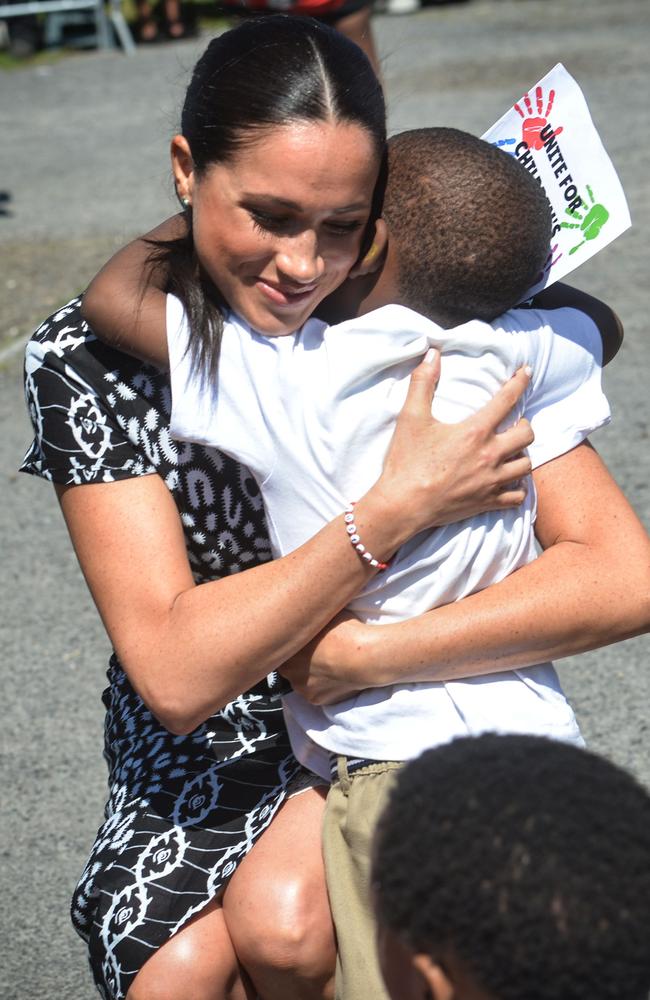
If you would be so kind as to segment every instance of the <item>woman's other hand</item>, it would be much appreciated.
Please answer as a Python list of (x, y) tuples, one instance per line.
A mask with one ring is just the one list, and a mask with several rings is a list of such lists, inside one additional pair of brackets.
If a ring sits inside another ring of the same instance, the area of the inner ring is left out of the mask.
[(362, 650), (364, 640), (371, 634), (367, 630), (372, 627), (364, 625), (351, 612), (343, 611), (334, 618), (316, 637), (282, 666), (279, 671), (291, 684), (293, 689), (312, 704), (319, 705), (333, 704), (351, 696), (368, 686), (372, 686), (372, 680), (361, 676), (361, 670), (357, 671), (357, 658), (359, 669), (363, 661)]

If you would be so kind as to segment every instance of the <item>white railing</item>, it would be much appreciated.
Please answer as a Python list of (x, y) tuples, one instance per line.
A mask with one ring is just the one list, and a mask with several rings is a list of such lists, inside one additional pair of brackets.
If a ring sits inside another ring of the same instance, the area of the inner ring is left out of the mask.
[(5, 20), (12, 17), (43, 14), (48, 15), (72, 11), (93, 10), (98, 47), (107, 48), (112, 44), (110, 25), (112, 25), (119, 42), (125, 53), (132, 55), (135, 51), (135, 45), (130, 31), (122, 12), (120, 0), (110, 0), (107, 16), (103, 0), (26, 0), (16, 3), (4, 3), (0, 1), (0, 20)]

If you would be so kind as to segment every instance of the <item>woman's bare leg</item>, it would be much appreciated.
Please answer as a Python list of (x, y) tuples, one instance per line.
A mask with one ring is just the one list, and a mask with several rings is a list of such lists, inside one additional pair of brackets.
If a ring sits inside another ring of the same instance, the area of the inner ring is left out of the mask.
[[(336, 954), (321, 852), (321, 830), (325, 791), (310, 789), (288, 800), (233, 876), (224, 895), (223, 904), (211, 903), (164, 945), (142, 966), (127, 995), (127, 1000), (251, 1000), (258, 995), (265, 1000), (329, 1000), (333, 995), (333, 980)], [(256, 988), (252, 989), (241, 965), (245, 967)]]
[(126, 1000), (251, 1000), (256, 994), (246, 986), (230, 938), (220, 902), (212, 902), (154, 953), (141, 969), (128, 992)]
[(321, 845), (321, 831), (326, 789), (307, 789), (287, 801), (231, 879), (223, 898), (224, 916), (239, 960), (250, 976), (259, 996), (265, 1000), (328, 1000), (333, 996), (336, 947), (326, 888)]
[(186, 33), (186, 29), (181, 16), (181, 8), (179, 0), (164, 0), (164, 12), (167, 31), (171, 38), (182, 38)]

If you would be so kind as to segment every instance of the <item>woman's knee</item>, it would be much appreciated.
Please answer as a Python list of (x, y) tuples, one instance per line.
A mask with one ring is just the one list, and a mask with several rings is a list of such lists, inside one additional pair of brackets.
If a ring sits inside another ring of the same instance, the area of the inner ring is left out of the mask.
[(253, 969), (267, 968), (295, 974), (304, 979), (319, 979), (333, 969), (336, 956), (334, 933), (324, 882), (313, 877), (313, 873), (298, 869), (294, 875), (283, 873), (282, 878), (268, 878), (258, 884), (255, 892), (242, 898), (234, 893), (224, 899), (224, 914), (237, 955), (244, 968)]
[(316, 885), (299, 870), (295, 875), (260, 885), (250, 906), (237, 905), (233, 914), (226, 899), (224, 906), (225, 916), (237, 954), (244, 967), (259, 968), (264, 966), (281, 971), (292, 972), (304, 978), (318, 978), (333, 968), (336, 954), (334, 936), (326, 893), (322, 884)]
[(293, 978), (293, 997), (324, 996), (323, 985), (332, 977), (335, 961), (335, 944), (325, 880), (320, 833), (324, 807), (324, 793), (313, 788), (289, 798), (231, 879), (223, 899), (224, 916), (237, 954), (242, 964), (250, 973), (260, 993), (266, 997), (282, 996), (281, 984)]

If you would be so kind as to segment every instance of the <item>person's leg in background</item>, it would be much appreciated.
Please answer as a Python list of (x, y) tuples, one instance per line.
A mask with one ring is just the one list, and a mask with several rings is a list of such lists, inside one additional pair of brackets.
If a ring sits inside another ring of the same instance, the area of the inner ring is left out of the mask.
[(286, 2), (275, 0), (224, 0), (224, 10), (235, 23), (242, 18), (282, 14), (311, 17), (335, 28), (361, 48), (367, 56), (377, 75), (381, 79), (379, 61), (372, 31), (371, 18), (374, 0), (304, 0), (290, 0)]
[(375, 71), (377, 77), (381, 79), (380, 67), (371, 22), (373, 3), (364, 3), (362, 7), (350, 2), (343, 5), (339, 13), (331, 19), (329, 23), (354, 42), (364, 51)]
[(186, 21), (180, 0), (162, 0), (160, 7), (162, 17), (153, 7), (150, 0), (137, 0), (136, 7), (137, 16), (136, 31), (137, 40), (143, 43), (156, 42), (166, 38), (172, 40), (182, 39), (193, 33), (193, 27), (191, 28)]
[[(8, 39), (9, 50), (12, 55), (18, 58), (26, 58), (32, 55), (42, 47), (42, 31), (36, 14), (20, 16), (7, 18), (5, 23)], [(19, 1), (17, 0), (9, 0), (10, 3)]]

